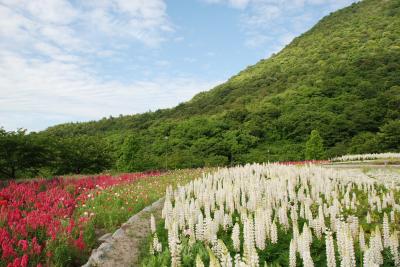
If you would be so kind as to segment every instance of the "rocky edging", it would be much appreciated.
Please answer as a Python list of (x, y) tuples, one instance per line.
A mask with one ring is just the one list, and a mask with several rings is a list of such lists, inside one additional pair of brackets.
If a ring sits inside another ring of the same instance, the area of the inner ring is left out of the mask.
[(165, 198), (162, 198), (148, 206), (138, 213), (133, 216), (116, 231), (112, 234), (106, 234), (99, 239), (100, 241), (104, 241), (98, 248), (93, 250), (88, 262), (81, 267), (103, 266), (107, 267), (122, 266), (139, 266), (139, 257), (143, 243), (150, 234), (150, 217), (152, 213), (157, 218), (161, 217), (161, 212)]

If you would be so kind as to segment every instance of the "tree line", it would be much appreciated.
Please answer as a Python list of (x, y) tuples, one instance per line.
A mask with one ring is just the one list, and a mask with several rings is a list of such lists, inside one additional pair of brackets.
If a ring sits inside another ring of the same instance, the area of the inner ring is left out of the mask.
[(304, 141), (295, 143), (289, 140), (278, 140), (271, 142), (265, 140), (249, 129), (238, 129), (236, 124), (228, 119), (219, 121), (202, 118), (195, 118), (176, 128), (170, 128), (163, 125), (156, 131), (139, 134), (132, 132), (102, 136), (90, 136), (84, 135), (61, 137), (44, 132), (40, 133), (28, 133), (24, 130), (8, 131), (0, 128), (0, 177), (6, 179), (34, 177), (48, 177), (71, 174), (93, 174), (105, 171), (128, 172), (211, 166), (225, 166), (257, 162), (315, 159), (323, 159), (347, 153), (368, 153), (400, 150), (400, 120), (391, 121), (381, 127), (379, 133), (361, 133), (342, 145), (346, 148), (341, 150), (336, 147), (328, 147), (327, 142), (319, 131), (314, 128)]
[(27, 133), (27, 131), (22, 129), (15, 131), (7, 131), (0, 128), (0, 178), (11, 179), (19, 178), (38, 177), (36, 176), (48, 177), (56, 175), (90, 173), (96, 173), (111, 168), (113, 162), (106, 143), (103, 139), (94, 137), (82, 136), (67, 138), (62, 138), (34, 133)]

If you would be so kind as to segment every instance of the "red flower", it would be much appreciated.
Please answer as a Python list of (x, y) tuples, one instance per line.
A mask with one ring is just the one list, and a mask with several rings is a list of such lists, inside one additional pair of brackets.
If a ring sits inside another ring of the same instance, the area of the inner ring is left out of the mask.
[(20, 240), (18, 243), (18, 244), (22, 249), (24, 252), (28, 250), (29, 246), (29, 244), (27, 240)]
[(39, 255), (41, 253), (42, 249), (42, 247), (38, 244), (37, 239), (35, 236), (32, 240), (32, 248), (33, 252), (35, 255)]
[(21, 267), (25, 267), (28, 266), (28, 255), (26, 254), (24, 254), (21, 260)]
[(85, 244), (83, 238), (83, 232), (81, 231), (78, 239), (74, 241), (75, 245), (78, 249), (83, 250), (85, 249)]

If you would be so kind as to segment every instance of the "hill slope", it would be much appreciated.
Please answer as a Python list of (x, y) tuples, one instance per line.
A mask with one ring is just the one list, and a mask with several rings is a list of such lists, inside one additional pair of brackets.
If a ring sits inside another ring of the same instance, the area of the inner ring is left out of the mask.
[[(141, 114), (84, 123), (70, 123), (51, 127), (43, 133), (61, 136), (82, 135), (102, 135), (112, 144), (116, 157), (123, 166), (124, 159), (133, 162), (132, 169), (156, 168), (168, 164), (178, 167), (200, 166), (206, 164), (240, 163), (252, 161), (303, 159), (304, 155), (304, 144), (311, 130), (318, 129), (330, 156), (350, 152), (370, 152), (400, 148), (395, 135), (399, 133), (400, 105), (400, 2), (396, 0), (365, 0), (333, 13), (324, 18), (310, 30), (294, 40), (279, 53), (248, 68), (212, 90), (198, 94), (193, 99), (174, 108)], [(165, 162), (167, 152), (169, 162)]]

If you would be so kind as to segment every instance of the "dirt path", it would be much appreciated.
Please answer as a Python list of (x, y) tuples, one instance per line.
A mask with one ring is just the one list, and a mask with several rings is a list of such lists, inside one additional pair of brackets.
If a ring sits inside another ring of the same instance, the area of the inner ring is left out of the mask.
[(163, 198), (144, 209), (132, 217), (115, 232), (106, 239), (97, 249), (93, 251), (91, 256), (88, 261), (84, 266), (85, 267), (93, 266), (116, 267), (116, 266), (121, 267), (139, 266), (139, 258), (141, 251), (141, 247), (150, 234), (150, 217), (152, 213), (155, 216), (156, 220), (160, 220), (162, 207), (163, 207), (164, 200)]

